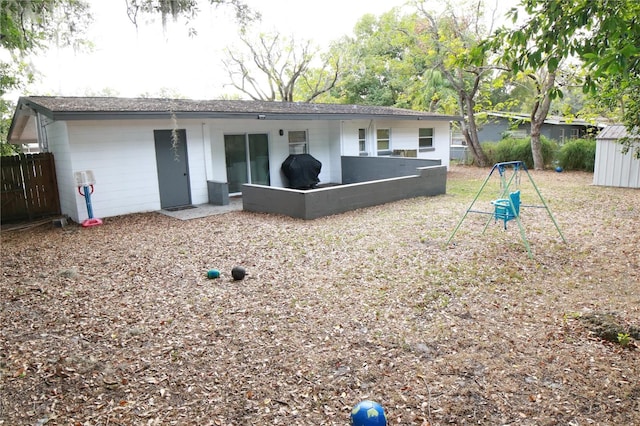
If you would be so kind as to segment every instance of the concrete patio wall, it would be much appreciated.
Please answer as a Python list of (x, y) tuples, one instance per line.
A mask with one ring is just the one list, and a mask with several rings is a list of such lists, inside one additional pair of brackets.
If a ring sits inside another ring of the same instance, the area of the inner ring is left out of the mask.
[(417, 169), (423, 167), (438, 166), (442, 164), (441, 160), (436, 160), (401, 157), (377, 157), (355, 156), (341, 156), (342, 184), (346, 184), (415, 175)]
[(247, 211), (286, 215), (307, 220), (404, 199), (422, 196), (432, 196), (445, 194), (447, 170), (445, 166), (418, 167), (417, 174), (412, 175), (308, 190), (300, 190), (249, 184), (244, 184), (242, 192), (243, 210)]

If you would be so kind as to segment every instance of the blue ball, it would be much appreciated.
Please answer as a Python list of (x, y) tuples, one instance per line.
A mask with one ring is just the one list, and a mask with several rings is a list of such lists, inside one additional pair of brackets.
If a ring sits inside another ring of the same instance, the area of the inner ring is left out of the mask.
[(374, 401), (365, 400), (358, 403), (353, 409), (351, 413), (351, 426), (386, 426), (386, 416), (383, 407)]
[(555, 171), (559, 173), (563, 171), (563, 168), (559, 166), (555, 168)]

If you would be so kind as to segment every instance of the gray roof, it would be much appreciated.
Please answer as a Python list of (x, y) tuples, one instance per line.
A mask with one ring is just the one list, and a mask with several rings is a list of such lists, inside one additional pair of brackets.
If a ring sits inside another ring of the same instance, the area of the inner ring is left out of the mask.
[[(578, 126), (605, 127), (604, 125), (598, 122), (592, 122), (576, 118), (571, 119), (560, 116), (548, 115), (544, 121), (545, 124), (557, 125)], [(488, 116), (526, 122), (530, 122), (531, 118), (530, 114), (511, 112), (488, 111), (486, 114)]]
[(627, 131), (626, 127), (623, 125), (610, 125), (601, 130), (597, 135), (595, 139), (604, 140), (617, 140), (631, 135)]
[(333, 120), (362, 118), (367, 119), (424, 120), (451, 121), (461, 119), (455, 116), (388, 107), (357, 105), (256, 101), (236, 100), (202, 100), (100, 97), (60, 97), (30, 96), (20, 98), (18, 108), (26, 106), (54, 120), (147, 118), (167, 118), (167, 114), (173, 114), (181, 118), (240, 118), (292, 120), (299, 119), (320, 119)]

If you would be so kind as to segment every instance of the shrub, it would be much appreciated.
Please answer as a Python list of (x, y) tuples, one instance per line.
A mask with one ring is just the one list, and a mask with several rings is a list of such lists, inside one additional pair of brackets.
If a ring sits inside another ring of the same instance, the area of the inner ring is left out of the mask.
[(561, 167), (566, 170), (579, 170), (593, 172), (595, 161), (596, 143), (595, 139), (575, 139), (567, 142), (561, 147), (558, 157), (558, 162)]
[[(483, 149), (488, 158), (490, 163), (494, 163), (513, 161), (523, 161), (528, 168), (533, 168), (533, 155), (531, 151), (530, 137), (527, 138), (506, 138), (498, 142), (490, 142), (483, 144)], [(553, 163), (557, 147), (556, 143), (544, 137), (541, 137), (543, 161), (546, 167)]]

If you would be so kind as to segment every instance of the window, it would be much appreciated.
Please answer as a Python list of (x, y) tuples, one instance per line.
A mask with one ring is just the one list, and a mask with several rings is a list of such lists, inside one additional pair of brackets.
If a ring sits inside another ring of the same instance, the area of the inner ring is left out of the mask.
[(376, 137), (377, 145), (377, 155), (391, 155), (390, 131), (390, 129), (377, 129)]
[(292, 154), (304, 154), (308, 153), (307, 135), (307, 131), (302, 130), (302, 131), (288, 131), (289, 153)]
[(574, 139), (578, 139), (580, 136), (580, 129), (578, 128), (572, 128), (571, 131), (571, 138)]
[(433, 150), (433, 142), (434, 128), (419, 128), (419, 151), (423, 152)]
[(366, 155), (367, 153), (366, 140), (366, 129), (362, 128), (360, 128), (359, 130), (358, 128), (358, 133), (359, 151), (360, 155)]

